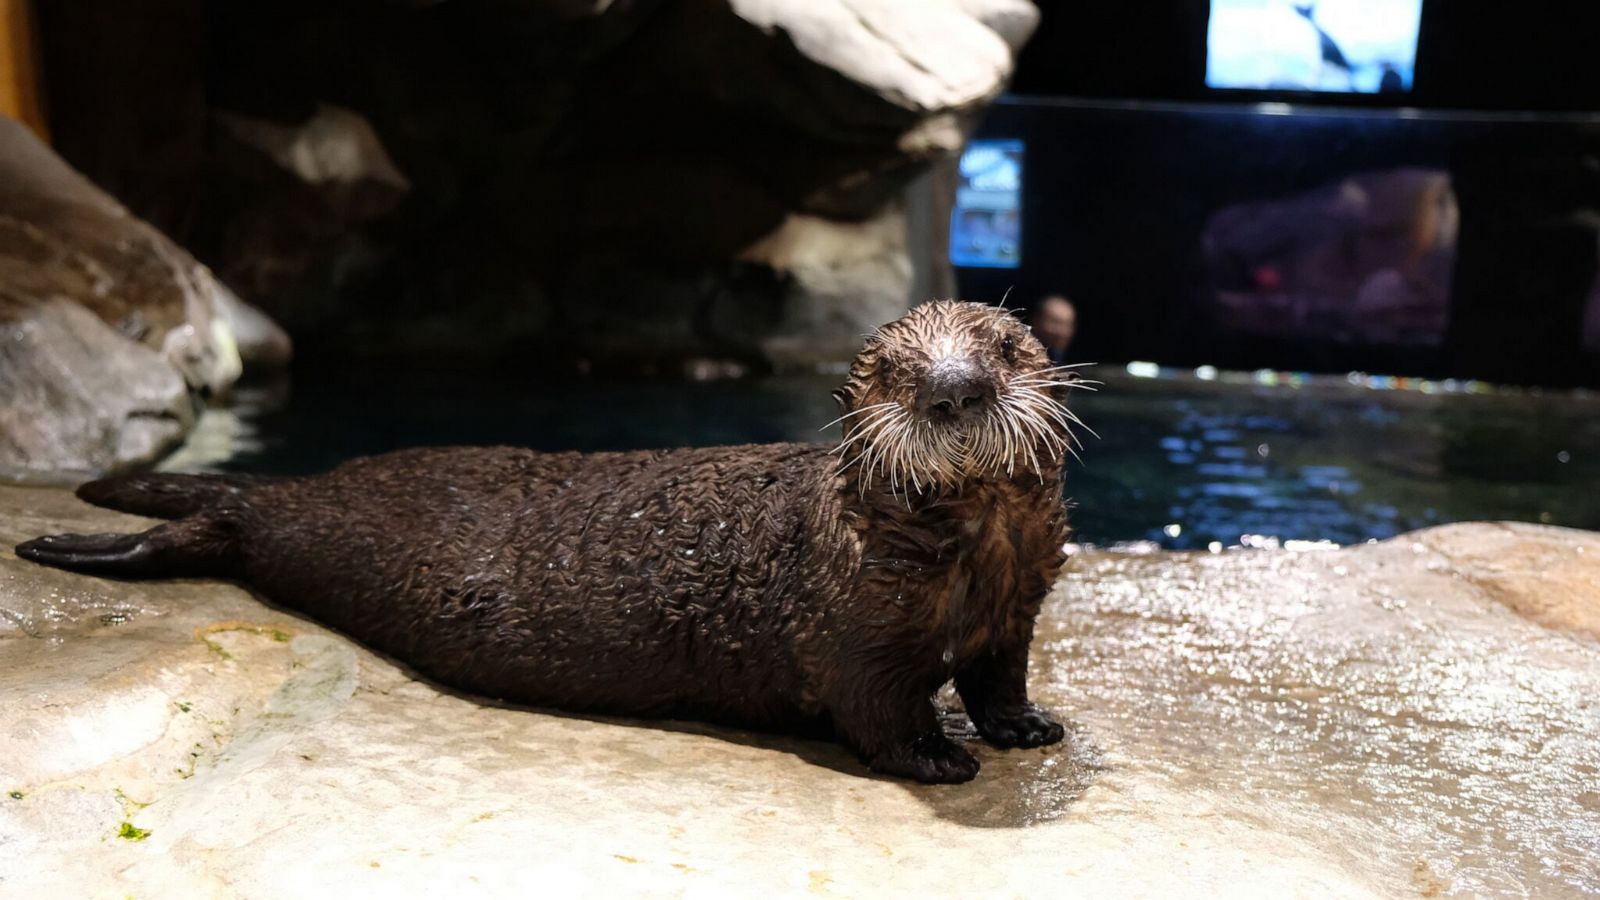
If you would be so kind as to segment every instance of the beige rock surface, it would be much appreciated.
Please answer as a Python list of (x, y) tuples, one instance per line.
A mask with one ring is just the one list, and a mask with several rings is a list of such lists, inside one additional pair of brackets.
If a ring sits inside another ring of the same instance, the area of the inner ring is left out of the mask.
[(331, 632), (221, 583), (104, 581), (32, 567), (9, 553), (15, 540), (49, 531), (131, 528), (140, 520), (90, 509), (60, 490), (0, 488), (0, 794), (0, 893), (9, 896), (1151, 896), (1386, 896), (1501, 893), (1558, 896), (1600, 890), (1592, 852), (1599, 839), (1600, 644), (1580, 631), (1551, 629), (1513, 613), (1524, 591), (1582, 575), (1600, 536), (1535, 526), (1454, 525), (1371, 546), (1325, 553), (1079, 554), (1046, 606), (1035, 648), (1034, 694), (1073, 722), (1067, 744), (1040, 751), (976, 749), (985, 768), (972, 785), (930, 788), (869, 777), (847, 752), (830, 745), (698, 726), (591, 720), (495, 706), (441, 691)]
[(1600, 639), (1600, 549), (1590, 533), (1508, 522), (1469, 528), (1438, 528), (1419, 534), (1420, 542), (1449, 559), (1458, 576), (1521, 615), (1539, 623)]

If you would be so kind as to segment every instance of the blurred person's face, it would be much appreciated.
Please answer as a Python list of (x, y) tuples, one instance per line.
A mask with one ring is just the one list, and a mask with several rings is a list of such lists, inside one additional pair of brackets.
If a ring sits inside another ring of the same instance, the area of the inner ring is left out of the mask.
[(1036, 337), (1048, 348), (1055, 350), (1065, 350), (1074, 338), (1076, 322), (1075, 309), (1069, 301), (1059, 297), (1050, 297), (1043, 301), (1038, 313), (1033, 330)]

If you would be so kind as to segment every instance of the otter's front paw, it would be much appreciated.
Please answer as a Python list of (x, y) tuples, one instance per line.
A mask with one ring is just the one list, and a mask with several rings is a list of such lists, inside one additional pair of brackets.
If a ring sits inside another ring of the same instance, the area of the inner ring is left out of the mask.
[(910, 743), (878, 755), (869, 761), (869, 767), (874, 771), (913, 779), (926, 784), (949, 784), (962, 783), (972, 780), (979, 771), (980, 763), (969, 752), (940, 733), (921, 737)]
[(1064, 728), (1036, 705), (1029, 704), (1019, 712), (975, 718), (974, 723), (980, 735), (991, 744), (1003, 748), (1030, 748), (1057, 743), (1064, 738)]

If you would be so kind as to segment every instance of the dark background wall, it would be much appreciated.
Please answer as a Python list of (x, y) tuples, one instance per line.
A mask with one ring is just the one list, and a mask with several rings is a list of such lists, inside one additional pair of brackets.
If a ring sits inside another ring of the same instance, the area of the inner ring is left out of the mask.
[[(1419, 375), (1477, 377), (1504, 382), (1563, 384), (1600, 383), (1600, 361), (1581, 345), (1585, 304), (1594, 291), (1600, 252), (1600, 81), (1600, 6), (1578, 2), (1531, 5), (1430, 0), (1424, 3), (1414, 91), (1402, 97), (1214, 91), (1204, 87), (1208, 2), (1043, 3), (1039, 31), (1020, 57), (1008, 100), (993, 109), (978, 133), (1027, 141), (1023, 268), (1016, 270), (960, 269), (958, 281), (969, 296), (997, 297), (1009, 288), (1023, 305), (1048, 292), (1066, 292), (1081, 306), (1080, 354), (1105, 362), (1132, 359), (1310, 370), (1366, 369)], [(1447, 328), (1438, 347), (1395, 346), (1349, 339), (1239, 336), (1202, 309), (1201, 234), (1209, 217), (1224, 207), (1308, 191), (1354, 174), (1408, 165), (1447, 170), (1460, 206), (1460, 225)], [(1262, 101), (1290, 103), (1292, 114), (1262, 114)]]
[[(1577, 0), (1518, 5), (1486, 0), (1424, 0), (1414, 88), (1403, 104), (1425, 108), (1563, 111), (1600, 110), (1600, 76), (1593, 62), (1600, 45), (1600, 5)], [(1203, 0), (1134, 0), (1099, 4), (1040, 0), (1041, 20), (1034, 37), (1019, 59), (1011, 90), (1016, 94), (1152, 100), (1215, 100), (1219, 94), (1204, 87), (1206, 32), (1211, 5)], [(1298, 100), (1335, 105), (1397, 105), (1393, 100), (1354, 96), (1300, 95)]]

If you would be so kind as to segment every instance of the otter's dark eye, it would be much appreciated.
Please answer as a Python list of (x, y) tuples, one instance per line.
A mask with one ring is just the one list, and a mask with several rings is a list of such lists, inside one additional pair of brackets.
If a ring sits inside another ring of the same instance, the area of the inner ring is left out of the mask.
[(1015, 361), (1015, 353), (1016, 349), (1014, 340), (1008, 336), (1001, 339), (1001, 349), (1005, 359), (1009, 362)]

